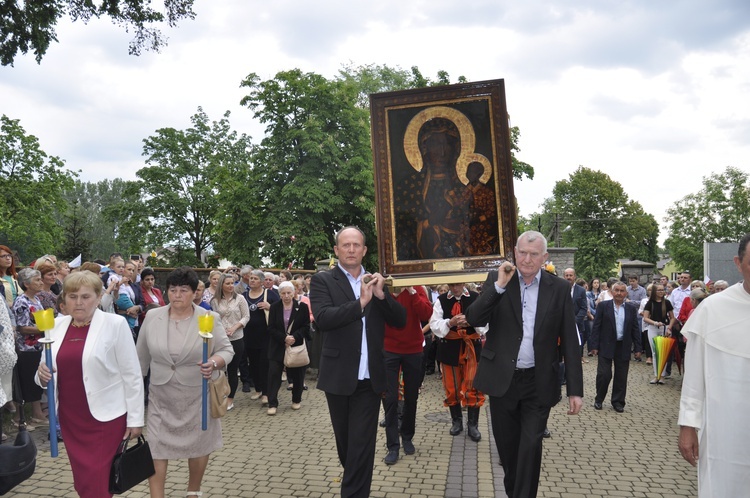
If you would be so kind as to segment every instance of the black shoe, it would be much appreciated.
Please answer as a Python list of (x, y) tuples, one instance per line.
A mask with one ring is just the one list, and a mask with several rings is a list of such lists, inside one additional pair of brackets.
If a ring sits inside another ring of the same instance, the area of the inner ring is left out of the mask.
[(449, 432), (451, 436), (455, 436), (462, 432), (463, 432), (463, 421), (461, 409), (460, 405), (456, 406), (449, 406), (452, 420), (452, 424)]
[(403, 439), (402, 440), (402, 446), (405, 454), (409, 455), (413, 455), (415, 452), (415, 448), (411, 440)]
[(381, 427), (386, 427), (386, 422), (385, 418), (384, 418), (380, 420), (379, 425)]
[(388, 465), (394, 465), (397, 461), (399, 457), (399, 452), (396, 448), (396, 450), (388, 450), (388, 452), (385, 458), (384, 457), (384, 462)]
[(435, 374), (435, 370), (434, 368), (432, 369), (426, 369), (425, 374), (426, 375), (433, 375)]
[(602, 410), (602, 403), (596, 402), (594, 402), (594, 405), (593, 405), (596, 410)]
[(619, 405), (613, 405), (614, 410), (619, 413), (623, 413), (624, 411), (624, 407)]
[(251, 392), (251, 386), (249, 382), (244, 382), (243, 381), (242, 392), (247, 392), (245, 393)]
[(551, 438), (551, 432), (547, 429), (549, 428), (545, 428), (545, 429), (543, 433), (543, 438)]
[(475, 442), (481, 441), (481, 434), (478, 428), (479, 411), (479, 407), (469, 407), (467, 410), (467, 432), (470, 438)]

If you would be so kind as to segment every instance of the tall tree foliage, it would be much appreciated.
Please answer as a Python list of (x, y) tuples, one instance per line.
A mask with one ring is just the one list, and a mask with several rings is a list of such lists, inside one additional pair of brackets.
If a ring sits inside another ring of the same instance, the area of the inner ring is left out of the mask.
[(64, 161), (56, 156), (50, 156), (41, 149), (38, 139), (32, 135), (28, 135), (18, 120), (11, 119), (4, 115), (0, 119), (0, 192), (4, 192), (0, 199), (0, 242), (18, 250), (23, 260), (55, 251), (61, 236), (61, 227), (56, 221), (54, 213), (65, 209), (64, 190), (72, 185), (77, 174), (64, 168)]
[(193, 19), (195, 15), (192, 9), (194, 0), (173, 0), (165, 1), (163, 11), (155, 10), (149, 0), (79, 0), (29, 1), (5, 0), (0, 11), (0, 64), (12, 66), (16, 56), (20, 53), (25, 54), (30, 51), (34, 52), (37, 62), (41, 62), (52, 41), (58, 41), (55, 28), (60, 17), (69, 16), (73, 21), (82, 20), (85, 24), (93, 18), (107, 17), (127, 31), (134, 30), (135, 35), (129, 46), (129, 54), (138, 56), (143, 49), (157, 51), (166, 44), (166, 39), (154, 26), (165, 22), (172, 28), (183, 18)]
[[(620, 183), (601, 172), (580, 166), (569, 178), (557, 182), (553, 190), (553, 197), (545, 201), (544, 210), (547, 214), (543, 219), (544, 223), (557, 223), (558, 227), (546, 225), (552, 234), (557, 227), (562, 245), (578, 247), (575, 264), (578, 273), (585, 278), (612, 276), (618, 258), (638, 259), (655, 264), (657, 257), (658, 224), (652, 215), (646, 213), (638, 202), (630, 200)], [(552, 214), (558, 214), (557, 222)], [(550, 245), (554, 244), (556, 240), (551, 240)]]
[(95, 182), (83, 182), (78, 180), (69, 188), (65, 190), (64, 195), (67, 203), (66, 210), (58, 214), (58, 222), (63, 229), (61, 256), (71, 258), (81, 253), (84, 259), (107, 259), (112, 252), (139, 253), (150, 250), (147, 246), (148, 232), (150, 228), (147, 213), (133, 211), (130, 206), (140, 201), (140, 195), (134, 187), (128, 192), (130, 182), (118, 179)]
[(750, 177), (747, 172), (730, 166), (721, 173), (715, 173), (703, 178), (703, 186), (700, 191), (685, 196), (668, 209), (666, 220), (669, 224), (669, 235), (665, 242), (666, 248), (680, 269), (687, 269), (695, 276), (703, 276), (703, 242), (737, 242), (742, 236), (750, 231)]
[(194, 257), (193, 264), (201, 264), (204, 251), (210, 250), (216, 239), (219, 210), (219, 192), (222, 187), (217, 181), (227, 168), (249, 168), (251, 143), (246, 135), (239, 135), (230, 127), (228, 110), (220, 121), (211, 122), (205, 112), (199, 106), (197, 113), (191, 117), (192, 127), (185, 130), (167, 128), (157, 129), (156, 134), (144, 140), (143, 152), (147, 165), (136, 173), (139, 180), (130, 184), (126, 190), (126, 195), (139, 196), (137, 201), (120, 203), (115, 211), (119, 217), (141, 216), (141, 230), (150, 234), (149, 244), (153, 247), (170, 244), (189, 249)]
[[(343, 80), (329, 80), (318, 74), (295, 70), (278, 72), (273, 79), (263, 81), (254, 72), (248, 75), (240, 85), (249, 92), (241, 101), (266, 128), (266, 135), (257, 147), (250, 184), (246, 190), (233, 192), (237, 202), (247, 199), (253, 214), (232, 221), (236, 230), (247, 235), (245, 249), (251, 251), (260, 246), (261, 255), (280, 265), (292, 263), (312, 269), (316, 258), (330, 254), (335, 231), (346, 225), (359, 225), (371, 237), (374, 228), (372, 159), (369, 140), (367, 112), (356, 105), (358, 86)], [(236, 251), (241, 248), (236, 247), (222, 252)], [(249, 260), (254, 254), (248, 254), (243, 260)]]

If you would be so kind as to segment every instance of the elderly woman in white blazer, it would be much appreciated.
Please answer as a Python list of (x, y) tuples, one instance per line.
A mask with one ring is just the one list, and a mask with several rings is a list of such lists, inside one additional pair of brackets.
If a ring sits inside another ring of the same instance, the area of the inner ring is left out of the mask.
[[(65, 278), (63, 289), (63, 314), (56, 319), (55, 326), (49, 333), (54, 342), (51, 347), (59, 422), (73, 474), (75, 489), (82, 498), (96, 498), (110, 496), (108, 485), (110, 466), (121, 440), (139, 436), (144, 423), (143, 382), (139, 363), (129, 326), (123, 317), (98, 310), (102, 288), (98, 275), (88, 271), (79, 271)], [(45, 388), (51, 377), (43, 356), (35, 377), (36, 383)]]
[(207, 313), (205, 309), (194, 305), (193, 300), (199, 277), (192, 269), (184, 267), (175, 270), (167, 277), (166, 285), (170, 305), (148, 311), (140, 330), (137, 346), (142, 372), (145, 376), (150, 367), (149, 406), (147, 424), (150, 444), (156, 472), (149, 480), (151, 498), (164, 498), (167, 467), (170, 459), (188, 458), (189, 478), (186, 496), (202, 496), (200, 487), (210, 454), (223, 446), (220, 420), (209, 417), (207, 431), (201, 431), (202, 379), (217, 375), (224, 375), (223, 370), (233, 357), (233, 350), (218, 314), (209, 311), (214, 317), (213, 337), (210, 341), (208, 362), (202, 363), (203, 339), (199, 336), (198, 317)]

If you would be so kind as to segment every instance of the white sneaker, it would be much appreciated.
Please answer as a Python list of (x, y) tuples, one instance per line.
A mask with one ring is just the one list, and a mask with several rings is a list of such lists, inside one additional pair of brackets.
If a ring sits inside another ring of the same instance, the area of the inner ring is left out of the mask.
[(267, 410), (267, 414), (270, 416), (272, 416), (276, 414), (277, 410), (277, 408), (275, 407), (269, 407)]
[(299, 410), (301, 407), (301, 403), (292, 403), (291, 407), (293, 411), (294, 410)]
[(268, 403), (268, 397), (264, 395), (261, 398), (261, 404), (263, 405), (267, 405)]
[(261, 398), (262, 394), (260, 392), (256, 392), (249, 398), (252, 400), (257, 400)]

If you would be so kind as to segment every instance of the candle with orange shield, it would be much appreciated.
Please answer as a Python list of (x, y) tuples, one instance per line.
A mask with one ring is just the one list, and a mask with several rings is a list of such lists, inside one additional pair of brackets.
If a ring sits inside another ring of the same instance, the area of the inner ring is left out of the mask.
[[(208, 341), (213, 337), (212, 333), (214, 325), (214, 316), (210, 312), (198, 317), (199, 334), (203, 339), (203, 350), (202, 363), (206, 363), (208, 360)], [(202, 430), (207, 430), (208, 390), (208, 381), (204, 376), (203, 380), (202, 401)]]
[(45, 310), (33, 312), (35, 323), (38, 329), (46, 336), (38, 341), (44, 345), (46, 365), (52, 375), (52, 377), (47, 385), (48, 410), (49, 432), (50, 447), (51, 457), (58, 457), (57, 423), (55, 397), (55, 385), (52, 360), (51, 346), (54, 341), (45, 334), (54, 328), (54, 311), (51, 307)]

